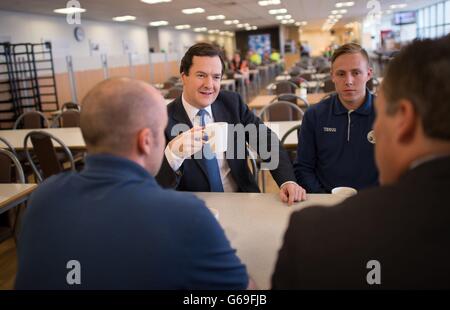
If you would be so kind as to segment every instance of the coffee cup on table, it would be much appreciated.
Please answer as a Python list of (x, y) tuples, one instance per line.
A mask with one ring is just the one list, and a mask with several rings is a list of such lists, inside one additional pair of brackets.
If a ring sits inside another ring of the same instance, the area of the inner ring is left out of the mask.
[(346, 197), (350, 197), (357, 194), (357, 190), (351, 187), (337, 187), (332, 189), (331, 193), (338, 196)]

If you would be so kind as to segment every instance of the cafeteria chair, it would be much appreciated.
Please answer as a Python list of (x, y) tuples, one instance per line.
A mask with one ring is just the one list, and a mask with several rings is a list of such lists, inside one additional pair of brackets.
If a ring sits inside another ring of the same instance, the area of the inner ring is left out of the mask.
[(274, 83), (274, 90), (275, 95), (277, 95), (287, 93), (295, 93), (298, 88), (299, 88), (296, 84), (291, 81), (287, 80), (283, 80), (285, 81), (279, 81)]
[[(9, 150), (4, 149), (0, 148), (0, 183), (18, 183), (25, 184), (25, 178), (23, 170), (21, 165), (15, 154)], [(17, 206), (16, 208), (0, 214), (0, 242), (8, 239), (12, 234), (17, 242), (17, 229), (19, 221), (20, 213), (22, 206)], [(6, 141), (2, 139), (2, 143)]]
[(49, 122), (47, 118), (42, 112), (38, 111), (27, 111), (20, 115), (16, 120), (13, 126), (13, 129), (23, 128), (24, 129), (31, 129), (48, 128), (49, 126)]
[[(292, 134), (295, 132), (297, 135), (298, 136), (299, 136), (301, 128), (301, 124), (299, 124), (294, 126), (287, 131), (285, 133), (282, 137), (280, 141), (284, 148), (288, 153), (291, 163), (295, 163), (294, 162), (296, 158), (296, 148), (288, 147), (287, 148), (286, 142), (287, 138)], [(297, 144), (298, 146), (298, 142), (297, 140)]]
[(334, 82), (330, 79), (332, 78), (327, 78), (329, 79), (324, 80), (323, 92), (327, 93), (336, 91), (335, 90), (335, 87)]
[(265, 121), (286, 121), (299, 120), (303, 118), (304, 113), (302, 109), (298, 105), (288, 101), (276, 101), (262, 108), (258, 114), (259, 118)]
[(53, 128), (59, 128), (80, 127), (80, 111), (76, 109), (65, 109), (67, 110), (62, 110), (54, 119), (51, 126)]
[[(10, 142), (5, 138), (0, 136), (0, 146), (1, 144), (5, 145), (8, 150), (9, 151), (15, 155), (17, 158), (17, 154), (14, 148)], [(0, 149), (2, 149), (1, 146)]]
[[(289, 93), (284, 93), (275, 97), (270, 103), (272, 103), (278, 101), (286, 101), (291, 102), (300, 106), (306, 109), (310, 107), (310, 105), (306, 98), (301, 97), (295, 94)], [(301, 102), (299, 105), (299, 101)]]
[[(41, 131), (31, 131), (24, 137), (24, 150), (28, 161), (37, 179), (38, 183), (40, 183), (45, 179), (53, 175), (64, 171), (64, 165), (68, 163), (70, 166), (70, 170), (75, 171), (75, 165), (73, 155), (67, 146), (58, 138), (49, 133)], [(61, 158), (57, 153), (53, 144), (54, 140), (61, 148), (66, 158)], [(31, 156), (28, 144), (30, 139), (33, 147), (33, 153), (39, 164), (39, 169)], [(60, 162), (64, 159), (63, 163)]]
[(174, 99), (180, 97), (183, 91), (183, 89), (184, 88), (175, 86), (171, 88), (170, 88), (165, 96), (165, 99)]
[(79, 104), (72, 102), (67, 102), (63, 104), (61, 108), (61, 111), (69, 110), (73, 109), (76, 110), (81, 111), (81, 108)]

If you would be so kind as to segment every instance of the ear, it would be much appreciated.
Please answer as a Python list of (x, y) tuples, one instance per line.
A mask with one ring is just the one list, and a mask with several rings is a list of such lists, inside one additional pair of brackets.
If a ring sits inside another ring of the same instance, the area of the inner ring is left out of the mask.
[(149, 128), (143, 128), (145, 129), (141, 129), (138, 133), (137, 142), (137, 146), (139, 154), (144, 154), (146, 155), (150, 153), (153, 146), (153, 137), (151, 132)]
[(184, 86), (185, 80), (187, 76), (183, 71), (181, 74), (181, 79)]
[(373, 76), (373, 68), (369, 67), (368, 70), (367, 81), (369, 81)]
[(402, 144), (409, 143), (417, 134), (420, 124), (417, 113), (411, 101), (405, 99), (401, 99), (398, 104), (398, 108), (394, 116), (395, 120), (395, 136), (398, 142)]

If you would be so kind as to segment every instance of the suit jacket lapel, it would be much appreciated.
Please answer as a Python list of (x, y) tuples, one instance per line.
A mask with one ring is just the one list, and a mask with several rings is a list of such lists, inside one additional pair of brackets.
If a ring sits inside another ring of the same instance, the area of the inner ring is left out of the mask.
[(175, 121), (175, 124), (179, 123), (183, 123), (188, 125), (192, 129), (193, 125), (188, 116), (187, 113), (184, 108), (182, 103), (181, 96), (174, 101), (174, 109), (173, 114), (172, 116)]

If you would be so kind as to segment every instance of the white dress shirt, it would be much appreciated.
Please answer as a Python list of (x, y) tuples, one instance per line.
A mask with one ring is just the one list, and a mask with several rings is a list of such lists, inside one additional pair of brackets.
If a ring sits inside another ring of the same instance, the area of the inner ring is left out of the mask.
[[(231, 174), (231, 170), (228, 164), (224, 153), (221, 154), (217, 154), (216, 158), (217, 158), (222, 184), (225, 192), (235, 192), (239, 189)], [(200, 126), (200, 116), (197, 114), (199, 110), (193, 106), (188, 103), (185, 99), (183, 93), (182, 98), (182, 103), (185, 110), (193, 126)], [(181, 158), (172, 152), (168, 146), (166, 146), (165, 151), (165, 155), (167, 160), (173, 171), (178, 171), (186, 158)], [(212, 114), (211, 105), (203, 109), (208, 113), (205, 116), (205, 124), (213, 123), (214, 119)]]

